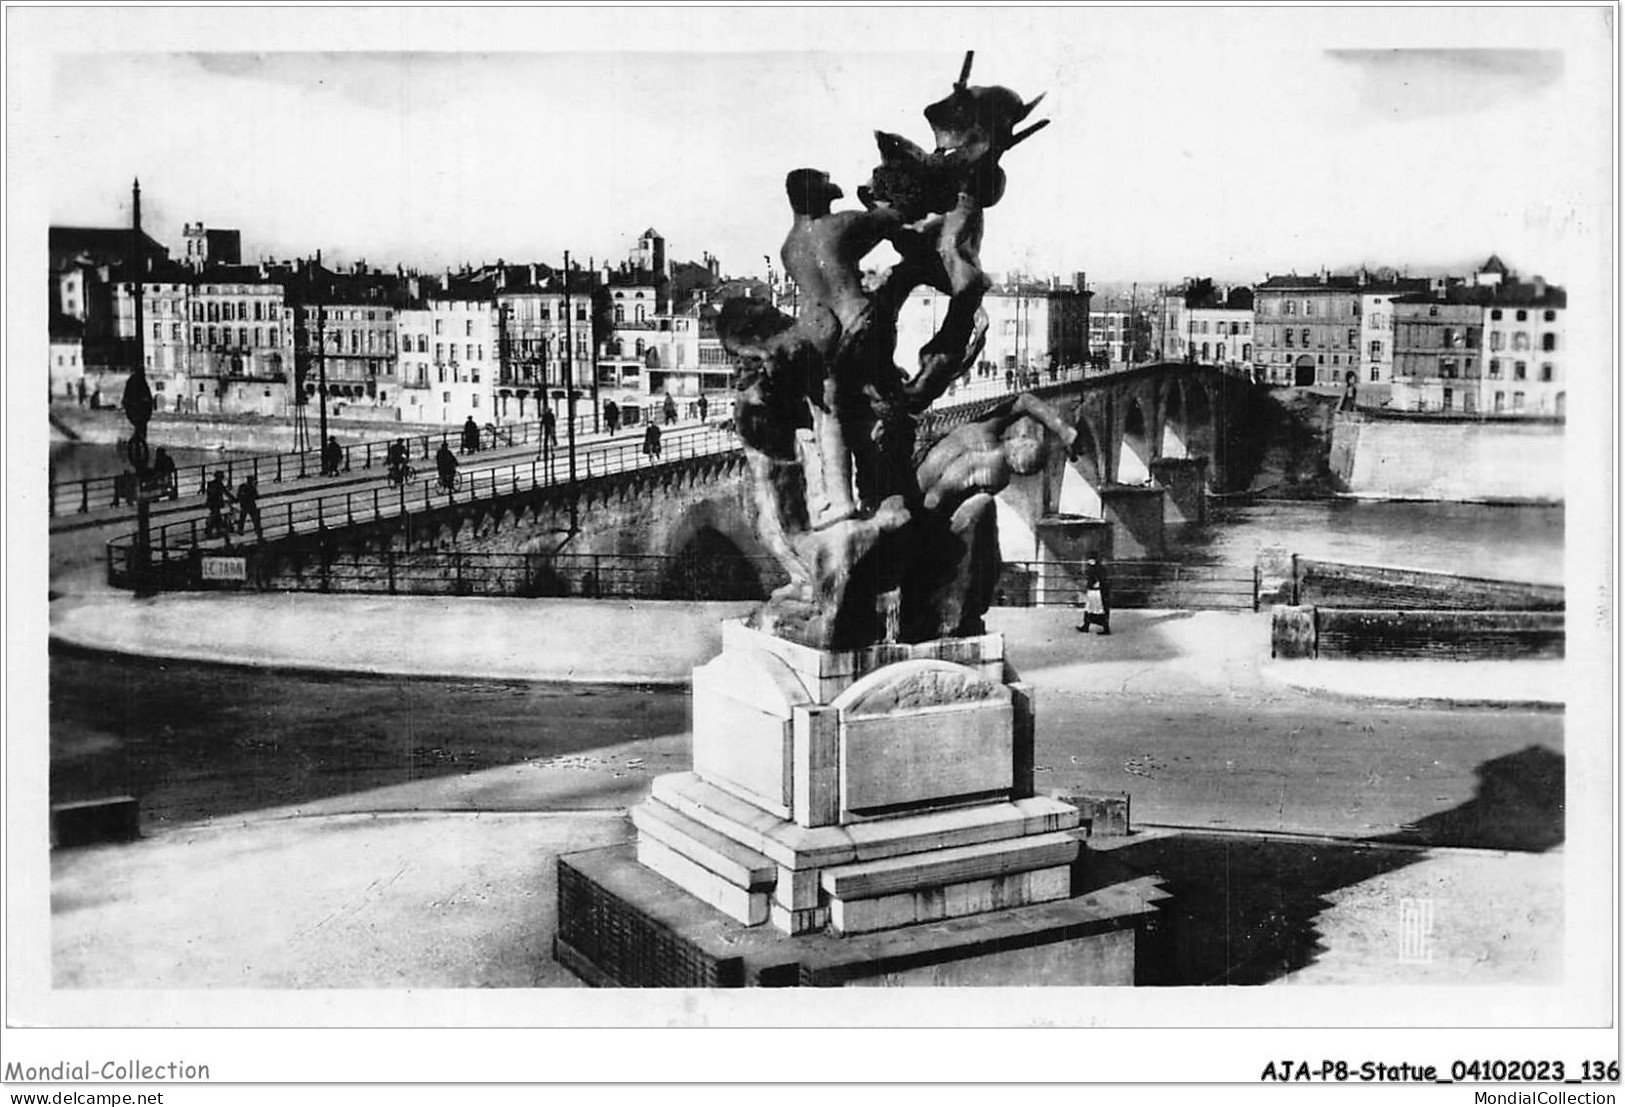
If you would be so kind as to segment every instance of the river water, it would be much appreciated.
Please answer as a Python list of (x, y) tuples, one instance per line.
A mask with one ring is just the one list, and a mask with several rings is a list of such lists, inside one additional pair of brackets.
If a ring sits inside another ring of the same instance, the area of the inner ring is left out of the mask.
[(1261, 545), (1278, 545), (1305, 557), (1456, 573), (1468, 576), (1536, 583), (1564, 584), (1564, 508), (1560, 506), (1497, 506), (1456, 503), (1339, 500), (1315, 501), (1261, 501), (1213, 505), (1207, 524), (1171, 527), (1166, 535), (1170, 560), (1250, 569)]
[[(130, 468), (123, 445), (79, 442), (51, 442), (49, 455), (53, 481), (59, 483), (117, 475)], [(189, 466), (214, 464), (230, 458), (252, 456), (240, 450), (206, 449), (179, 447), (165, 447), (178, 468), (183, 469)]]

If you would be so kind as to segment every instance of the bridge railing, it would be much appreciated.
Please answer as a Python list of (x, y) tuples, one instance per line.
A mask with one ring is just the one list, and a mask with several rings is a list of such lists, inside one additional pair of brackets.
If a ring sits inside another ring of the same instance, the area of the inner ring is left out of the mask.
[[(1115, 608), (1149, 608), (1185, 610), (1254, 610), (1257, 586), (1256, 572), (1234, 566), (1196, 566), (1177, 562), (1121, 560), (1105, 562), (1108, 602)], [(1070, 561), (1006, 561), (1002, 566), (994, 606), (1071, 606), (1082, 601), (1085, 563)]]
[[(402, 483), (344, 490), (262, 505), (256, 539), (289, 537), (364, 523), (547, 487), (569, 486), (569, 460), (561, 448), (543, 449), (524, 458), (481, 467), (461, 465), (451, 488), (444, 486), (433, 469)], [(578, 453), (576, 473), (578, 481), (733, 451), (738, 443), (731, 429), (717, 425), (676, 429), (661, 436), (658, 454), (639, 440), (603, 442)], [(195, 516), (150, 529), (150, 563), (164, 580), (163, 566), (190, 560), (194, 548), (203, 552), (234, 552), (252, 524), (240, 518), (221, 534), (211, 530), (208, 519)], [(108, 572), (112, 583), (127, 583), (135, 535), (125, 535), (108, 542)]]
[[(213, 473), (223, 473), (232, 488), (252, 474), (261, 486), (323, 475), (323, 459), (321, 448), (272, 454), (243, 454), (177, 467), (169, 499), (202, 497)], [(133, 502), (133, 473), (127, 473), (49, 483), (49, 512), (52, 517), (123, 506)], [(545, 426), (539, 419), (479, 427), (479, 450), (485, 451), (541, 444)], [(335, 470), (338, 474), (385, 469), (392, 437), (340, 445), (341, 458)], [(447, 427), (404, 437), (409, 458), (429, 460), (443, 443), (462, 453), (462, 427)], [(599, 433), (601, 416), (596, 423), (591, 407), (582, 415), (579, 404), (575, 424), (578, 439)], [(730, 397), (708, 403), (706, 419), (721, 421), (731, 416), (733, 402)], [(555, 425), (555, 438), (562, 447), (568, 441), (568, 424), (562, 418)], [(682, 414), (690, 421), (698, 414), (694, 404), (686, 401)], [(660, 415), (658, 404), (644, 410), (651, 416)]]
[[(461, 502), (513, 494), (536, 488), (568, 485), (570, 477), (567, 456), (561, 444), (546, 448), (540, 424), (516, 424), (498, 429), (502, 446), (537, 446), (535, 455), (476, 468), (478, 461), (465, 463), (453, 488), (443, 488), (432, 468), (432, 457), (413, 461), (419, 472), (407, 483), (340, 490), (263, 505), (257, 537), (278, 538), (379, 521), (384, 518), (446, 507)], [(702, 426), (678, 427), (661, 433), (657, 454), (643, 436), (591, 443), (577, 451), (576, 478), (582, 480), (735, 451), (740, 446), (731, 421), (720, 420)], [(235, 538), (246, 537), (241, 526), (224, 533), (212, 533), (205, 518), (194, 516), (152, 528), (150, 564), (157, 567), (188, 560), (193, 549), (207, 551), (233, 546)], [(964, 398), (957, 403), (932, 408), (921, 421), (922, 439), (967, 417), (1003, 396), (997, 392), (989, 396)], [(129, 550), (136, 536), (127, 534), (108, 543), (109, 581), (128, 584)], [(385, 442), (362, 455), (362, 467), (383, 466)], [(455, 440), (449, 430), (440, 436), (449, 443)]]

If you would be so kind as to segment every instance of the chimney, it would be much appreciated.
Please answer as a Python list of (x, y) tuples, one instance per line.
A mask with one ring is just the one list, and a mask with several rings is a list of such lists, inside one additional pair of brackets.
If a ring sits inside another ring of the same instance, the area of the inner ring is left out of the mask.
[(530, 263), (527, 268), (529, 285), (533, 287), (536, 286), (538, 278), (537, 267), (534, 263)]
[(315, 264), (319, 266), (322, 264), (322, 252), (320, 248), (318, 248), (315, 254)]
[(1534, 295), (1537, 300), (1545, 298), (1548, 290), (1547, 283), (1543, 277), (1539, 275), (1535, 275), (1532, 279), (1532, 283), (1534, 288)]

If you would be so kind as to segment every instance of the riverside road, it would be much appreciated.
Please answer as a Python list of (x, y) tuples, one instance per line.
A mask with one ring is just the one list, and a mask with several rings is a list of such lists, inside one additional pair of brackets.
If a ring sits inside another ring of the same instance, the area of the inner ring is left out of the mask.
[[(52, 802), (123, 793), (139, 795), (147, 832), (275, 808), (348, 813), (401, 809), (416, 804), (511, 811), (620, 809), (642, 800), (652, 775), (688, 769), (687, 696), (681, 691), (488, 681), (383, 679), (135, 660), (58, 650), (51, 659)], [(1063, 670), (1048, 681), (1042, 665), (1064, 651), (1118, 661), (1135, 653), (1135, 613), (1123, 612), (1113, 638), (1061, 636), (1027, 651), (1039, 697), (1037, 781), (1041, 790), (1129, 792), (1135, 823), (1517, 849), (1543, 849), (1562, 840), (1563, 715), (1550, 711), (1374, 706), (1319, 698), (1287, 688), (1263, 697), (1130, 687), (1114, 695), (1068, 691)], [(503, 787), (503, 768), (532, 770), (537, 789)], [(1496, 791), (1493, 817), (1480, 817), (1486, 788)]]

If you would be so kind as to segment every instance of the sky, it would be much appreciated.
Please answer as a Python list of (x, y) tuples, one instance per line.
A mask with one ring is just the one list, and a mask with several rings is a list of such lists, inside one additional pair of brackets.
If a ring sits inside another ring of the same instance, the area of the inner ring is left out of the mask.
[(1610, 235), (1608, 41), (1600, 10), (1070, 8), (804, 9), (780, 15), (753, 9), (377, 11), (152, 9), (138, 22), (116, 9), (34, 13), (46, 51), (38, 162), (50, 222), (110, 225), (127, 221), (129, 180), (140, 176), (147, 227), (178, 255), (183, 221), (241, 229), (247, 257), (306, 255), (432, 270), (468, 262), (624, 258), (646, 226), (662, 232), (676, 260), (716, 253), (726, 273), (763, 275), (789, 224), (782, 177), (798, 165), (827, 169), (851, 198), (877, 162), (872, 131), (889, 130), (930, 145), (922, 107), (948, 92), (966, 48), (977, 49), (972, 83), (1004, 84), (1040, 104), (1049, 128), (1006, 156), (1007, 196), (989, 215), (983, 257), (989, 270), (1156, 282), (1200, 273), (1231, 281), (1363, 264), (1460, 269), (1495, 252), (1522, 273), (1570, 280), (1576, 252)]

